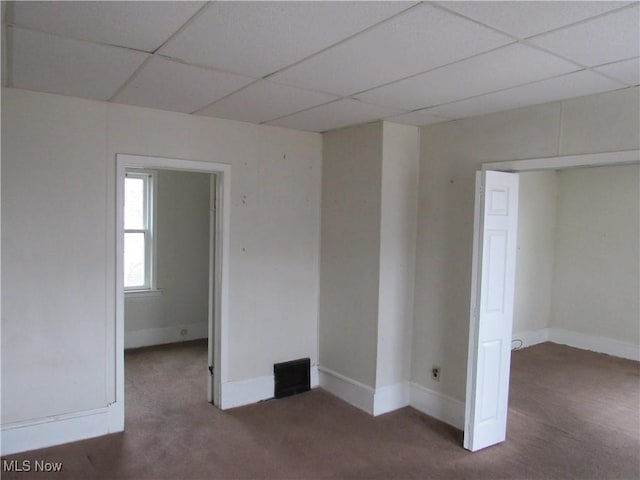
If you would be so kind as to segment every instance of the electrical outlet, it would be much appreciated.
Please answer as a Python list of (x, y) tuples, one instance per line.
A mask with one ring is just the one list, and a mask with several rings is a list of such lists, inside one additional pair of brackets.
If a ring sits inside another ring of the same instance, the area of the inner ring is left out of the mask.
[(187, 335), (188, 331), (185, 327), (184, 329), (181, 329), (180, 334), (183, 337)]
[(433, 365), (431, 371), (431, 378), (436, 381), (440, 381), (441, 374), (441, 370), (439, 366), (435, 365)]

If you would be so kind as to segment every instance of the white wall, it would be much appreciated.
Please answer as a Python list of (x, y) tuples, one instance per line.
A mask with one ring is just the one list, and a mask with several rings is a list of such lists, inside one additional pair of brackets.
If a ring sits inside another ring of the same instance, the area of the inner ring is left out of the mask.
[(324, 134), (323, 141), (321, 273), (320, 290), (320, 317), (319, 332), (321, 365), (369, 387), (375, 387), (376, 374), (380, 241), (382, 166), (382, 122), (332, 131)]
[(321, 386), (368, 412), (377, 415), (409, 404), (409, 384), (416, 230), (419, 151), (419, 129), (382, 121), (373, 124), (342, 129), (325, 134), (323, 148), (323, 190), (320, 309), (320, 336)]
[(107, 352), (106, 331), (109, 325), (114, 329), (114, 319), (107, 316), (109, 300), (105, 294), (110, 281), (106, 269), (105, 256), (111, 240), (106, 233), (107, 187), (106, 176), (107, 120), (104, 106), (97, 103), (2, 89), (2, 329), (2, 390), (2, 424), (105, 406), (112, 394), (107, 385), (107, 365), (114, 362), (114, 351)]
[[(159, 170), (156, 174), (156, 257), (157, 261), (156, 280), (158, 295), (125, 294), (125, 348), (151, 345), (196, 338), (205, 338), (208, 333), (208, 284), (210, 183), (211, 175), (202, 173)], [(183, 329), (187, 330), (187, 335), (180, 335)]]
[(578, 169), (558, 172), (558, 218), (556, 234), (556, 262), (554, 280), (554, 290), (550, 326), (563, 329), (640, 345), (640, 237), (640, 167), (636, 165)]
[[(607, 93), (428, 126), (421, 129), (420, 185), (416, 271), (415, 317), (412, 352), (412, 382), (460, 400), (464, 399), (468, 339), (472, 241), (473, 237), (474, 174), (483, 162), (500, 161), (635, 149), (640, 148), (640, 128), (638, 115), (639, 89), (635, 87)], [(429, 374), (433, 363), (442, 366), (441, 382), (431, 381)]]
[(548, 327), (550, 322), (555, 258), (556, 230), (556, 218), (558, 191), (557, 172), (554, 170), (535, 172), (519, 173), (518, 246), (517, 252), (513, 328), (514, 335), (524, 332), (534, 332)]
[(380, 272), (379, 277), (377, 364), (376, 388), (408, 381), (410, 372), (410, 356), (413, 319), (413, 305), (417, 217), (418, 176), (419, 164), (419, 129), (413, 127), (384, 122), (383, 129), (382, 185), (381, 196)]
[(272, 363), (307, 356), (317, 364), (318, 263), (319, 253), (321, 136), (315, 134), (13, 89), (2, 89), (2, 283), (5, 291), (2, 312), (2, 424), (106, 406), (114, 399), (115, 385), (115, 153), (141, 154), (231, 164), (231, 197), (229, 315), (229, 381), (237, 381), (272, 374)]

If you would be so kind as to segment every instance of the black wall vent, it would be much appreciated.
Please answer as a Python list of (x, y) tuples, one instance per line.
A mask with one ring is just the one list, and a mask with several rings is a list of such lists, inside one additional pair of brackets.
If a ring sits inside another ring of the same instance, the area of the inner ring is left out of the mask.
[(281, 398), (310, 390), (310, 358), (305, 358), (286, 362), (274, 364), (274, 380), (275, 378), (274, 395), (275, 398)]

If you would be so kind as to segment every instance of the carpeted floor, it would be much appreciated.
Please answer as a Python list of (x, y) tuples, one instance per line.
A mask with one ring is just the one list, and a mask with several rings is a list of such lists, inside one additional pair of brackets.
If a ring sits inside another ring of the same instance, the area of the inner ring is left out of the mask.
[(64, 462), (62, 474), (3, 473), (2, 479), (45, 478), (163, 479), (274, 478), (303, 479), (319, 478), (402, 479), (639, 479), (640, 471), (640, 363), (548, 343), (520, 350), (513, 353), (508, 436), (507, 442), (472, 454), (461, 448), (462, 433), (409, 407), (374, 418), (319, 389), (307, 393), (222, 412), (206, 402), (206, 342), (192, 342), (126, 353), (126, 432), (7, 457), (8, 459)]

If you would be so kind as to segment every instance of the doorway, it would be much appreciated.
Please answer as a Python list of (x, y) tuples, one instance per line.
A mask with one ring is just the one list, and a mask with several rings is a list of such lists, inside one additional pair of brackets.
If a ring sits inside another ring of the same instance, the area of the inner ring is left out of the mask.
[(207, 400), (220, 408), (222, 404), (222, 385), (227, 379), (227, 360), (228, 287), (230, 189), (230, 166), (225, 164), (157, 157), (119, 154), (116, 156), (117, 194), (117, 204), (116, 219), (117, 223), (116, 256), (116, 399), (114, 413), (118, 417), (116, 421), (124, 427), (124, 350), (125, 346), (124, 325), (125, 284), (124, 279), (124, 191), (126, 171), (168, 171), (202, 173), (210, 175), (209, 244), (207, 329), (208, 349), (208, 379), (206, 389)]
[[(508, 408), (509, 368), (515, 282), (514, 275), (516, 256), (513, 222), (508, 233), (495, 235), (501, 231), (507, 232), (507, 228), (491, 226), (496, 217), (505, 216), (507, 211), (515, 216), (515, 226), (517, 230), (517, 204), (518, 172), (538, 170), (558, 170), (570, 168), (637, 164), (640, 160), (640, 150), (629, 151), (485, 164), (482, 172), (478, 172), (474, 234), (472, 290), (467, 376), (467, 392), (465, 408), (464, 447), (472, 452), (503, 441), (506, 437), (506, 420)], [(509, 179), (515, 184), (513, 203), (504, 195), (505, 189), (496, 178)], [(490, 203), (495, 199), (499, 200), (494, 209)], [(491, 338), (484, 338), (487, 331), (491, 331)]]
[[(159, 169), (152, 170), (128, 168), (125, 174), (124, 229), (125, 347), (126, 417), (127, 423), (144, 413), (155, 414), (163, 407), (176, 402), (183, 403), (188, 391), (193, 403), (203, 401), (207, 396), (204, 387), (208, 371), (208, 315), (210, 299), (209, 269), (210, 245), (216, 240), (211, 238), (210, 218), (215, 198), (215, 174)], [(182, 394), (178, 395), (169, 387), (181, 384)], [(152, 409), (141, 409), (139, 405), (157, 405)]]

